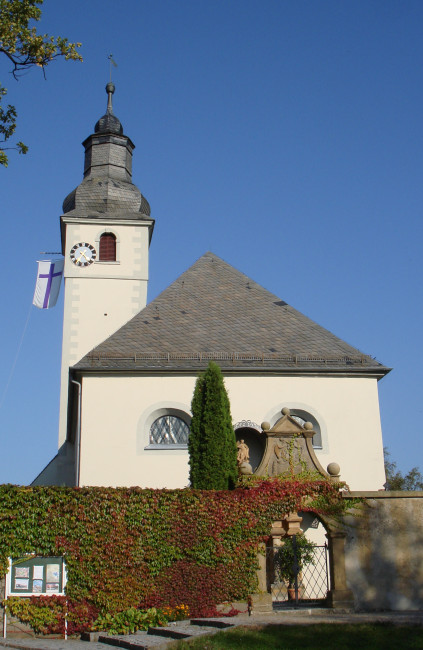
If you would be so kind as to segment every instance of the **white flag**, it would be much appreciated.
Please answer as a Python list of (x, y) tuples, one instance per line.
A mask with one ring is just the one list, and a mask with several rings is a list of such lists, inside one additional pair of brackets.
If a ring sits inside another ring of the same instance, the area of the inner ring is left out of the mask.
[(32, 304), (41, 309), (47, 309), (55, 306), (59, 294), (64, 265), (64, 259), (50, 260), (38, 261), (38, 269), (36, 285)]

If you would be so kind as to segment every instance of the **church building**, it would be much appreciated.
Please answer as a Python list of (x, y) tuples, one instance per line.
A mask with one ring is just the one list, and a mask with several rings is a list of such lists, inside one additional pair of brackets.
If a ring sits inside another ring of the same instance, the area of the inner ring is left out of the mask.
[[(179, 487), (187, 486), (189, 473), (187, 444), (190, 428), (190, 405), (197, 376), (213, 359), (222, 369), (229, 397), (236, 438), (248, 445), (252, 470), (263, 467), (263, 459), (268, 457), (266, 432), (284, 417), (289, 417), (291, 425), (312, 431), (312, 447), (321, 467), (340, 465), (340, 477), (354, 490), (382, 490), (385, 480), (377, 383), (390, 369), (332, 334), (211, 252), (207, 252), (147, 306), (149, 245), (155, 228), (149, 204), (132, 181), (133, 142), (123, 132), (123, 128), (112, 107), (113, 84), (109, 82), (107, 110), (83, 144), (85, 148), (84, 179), (65, 199), (61, 219), (62, 249), (65, 260), (65, 293), (58, 453), (34, 481), (32, 485)], [(277, 473), (277, 462), (267, 463), (266, 474)]]

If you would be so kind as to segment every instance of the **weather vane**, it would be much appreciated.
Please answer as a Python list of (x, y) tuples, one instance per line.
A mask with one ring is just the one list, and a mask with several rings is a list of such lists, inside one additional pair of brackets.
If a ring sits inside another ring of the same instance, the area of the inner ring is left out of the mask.
[(108, 57), (107, 57), (110, 63), (110, 83), (112, 80), (112, 65), (116, 67), (117, 67), (117, 63), (114, 61), (113, 56), (111, 53)]

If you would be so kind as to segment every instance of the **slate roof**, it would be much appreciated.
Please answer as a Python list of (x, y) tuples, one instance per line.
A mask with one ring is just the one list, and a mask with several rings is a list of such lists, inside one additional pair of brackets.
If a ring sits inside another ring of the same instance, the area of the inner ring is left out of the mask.
[(147, 200), (133, 183), (118, 179), (101, 176), (89, 175), (63, 200), (63, 213), (72, 216), (88, 215), (92, 218), (103, 218), (108, 217), (112, 219), (121, 218), (142, 220), (151, 215), (150, 206)]
[(88, 216), (92, 218), (120, 218), (144, 220), (151, 215), (149, 203), (132, 181), (132, 168), (131, 163), (134, 146), (130, 138), (123, 134), (123, 128), (119, 119), (114, 115), (112, 105), (112, 96), (115, 91), (114, 83), (109, 82), (106, 86), (108, 101), (106, 113), (95, 124), (94, 133), (84, 140), (83, 145), (85, 149), (84, 172), (83, 181), (71, 192), (67, 195), (63, 203), (63, 213), (73, 217)]
[(74, 369), (111, 370), (190, 370), (204, 368), (210, 359), (214, 359), (225, 370), (255, 371), (264, 370), (295, 372), (363, 373), (383, 376), (389, 369), (343, 341), (302, 314), (212, 253), (207, 252), (154, 300), (110, 337), (90, 352), (76, 365)]

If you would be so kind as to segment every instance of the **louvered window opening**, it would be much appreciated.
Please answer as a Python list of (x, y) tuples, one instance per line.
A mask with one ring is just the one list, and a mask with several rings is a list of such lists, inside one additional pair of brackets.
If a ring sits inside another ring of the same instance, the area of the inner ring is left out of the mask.
[(99, 261), (116, 261), (116, 238), (114, 234), (110, 233), (104, 233), (100, 238), (100, 242)]
[(152, 424), (150, 432), (150, 444), (169, 445), (175, 444), (182, 445), (188, 444), (189, 428), (187, 424), (181, 419), (175, 416), (167, 415), (159, 418)]

